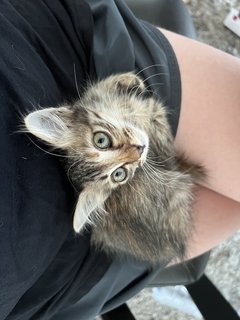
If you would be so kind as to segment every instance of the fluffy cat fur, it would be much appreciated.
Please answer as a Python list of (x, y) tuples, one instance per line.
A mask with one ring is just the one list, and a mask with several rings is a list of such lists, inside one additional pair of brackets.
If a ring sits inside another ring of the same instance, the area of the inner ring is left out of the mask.
[(54, 147), (63, 150), (66, 154), (68, 173), (73, 183), (80, 192), (74, 215), (73, 224), (75, 230), (78, 234), (88, 225), (92, 225), (92, 235), (91, 240), (94, 245), (110, 253), (129, 254), (139, 259), (150, 261), (153, 265), (159, 262), (177, 258), (184, 259), (186, 252), (186, 245), (193, 229), (191, 210), (196, 173), (201, 174), (199, 167), (190, 165), (182, 158), (176, 155), (173, 144), (173, 139), (167, 119), (166, 109), (145, 88), (144, 83), (134, 72), (110, 76), (89, 86), (82, 97), (72, 105), (64, 105), (57, 108), (47, 108), (31, 113), (24, 119), (27, 130)]

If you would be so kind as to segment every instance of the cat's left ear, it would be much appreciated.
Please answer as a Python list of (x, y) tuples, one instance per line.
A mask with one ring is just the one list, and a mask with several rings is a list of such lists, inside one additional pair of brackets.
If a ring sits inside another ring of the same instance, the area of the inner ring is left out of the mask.
[(142, 99), (146, 99), (151, 98), (153, 94), (151, 90), (146, 89), (144, 81), (138, 76), (131, 72), (127, 73), (126, 73), (110, 77), (109, 79), (113, 79), (112, 83), (114, 83), (113, 89), (118, 91), (118, 92), (123, 94), (138, 96)]
[(71, 126), (71, 120), (73, 116), (73, 111), (66, 107), (61, 107), (57, 108), (47, 108), (33, 112), (27, 115), (24, 119), (25, 125), (29, 132), (46, 142), (58, 148), (63, 148), (67, 146), (69, 142), (68, 135), (69, 137), (69, 133)]
[(115, 80), (116, 84), (115, 87), (120, 93), (127, 94), (132, 94), (137, 95), (143, 93), (145, 90), (145, 86), (143, 80), (138, 76), (131, 72), (127, 73), (126, 73), (118, 75), (115, 76)]
[(74, 215), (73, 225), (75, 232), (80, 233), (84, 226), (94, 224), (94, 222), (104, 211), (104, 204), (105, 200), (109, 197), (110, 193), (108, 189), (101, 186), (97, 182), (90, 185), (86, 186), (80, 194), (78, 200)]

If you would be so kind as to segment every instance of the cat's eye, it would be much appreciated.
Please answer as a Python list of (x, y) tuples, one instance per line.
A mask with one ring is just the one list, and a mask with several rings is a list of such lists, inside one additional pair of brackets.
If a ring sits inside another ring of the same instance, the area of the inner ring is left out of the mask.
[(125, 168), (121, 167), (117, 169), (112, 173), (112, 178), (114, 182), (123, 182), (127, 177), (127, 170)]
[(102, 132), (98, 132), (94, 134), (93, 139), (94, 143), (98, 148), (102, 149), (106, 149), (110, 147), (111, 147), (111, 140), (110, 138), (106, 133)]

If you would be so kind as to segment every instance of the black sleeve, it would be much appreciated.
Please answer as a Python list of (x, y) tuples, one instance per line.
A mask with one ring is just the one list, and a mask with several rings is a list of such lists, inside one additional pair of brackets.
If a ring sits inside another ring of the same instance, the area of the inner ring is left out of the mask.
[(173, 135), (176, 135), (181, 102), (181, 85), (180, 74), (175, 54), (170, 44), (164, 35), (155, 27), (149, 23), (143, 21), (136, 18), (123, 1), (119, 0), (112, 1), (104, 0), (99, 1), (88, 0), (93, 13), (94, 25), (94, 37), (93, 56), (98, 77), (102, 78), (112, 73), (116, 73), (135, 70), (146, 82), (148, 89), (153, 91), (156, 97), (166, 106)]
[(39, 107), (55, 106), (69, 99), (77, 98), (77, 92), (74, 79), (74, 65), (78, 81), (81, 86), (94, 71), (92, 60), (92, 48), (93, 26), (91, 12), (88, 5), (83, 1), (8, 0), (0, 2), (0, 82), (1, 86), (0, 99), (0, 234), (0, 318), (4, 319), (14, 307), (23, 295), (37, 280), (50, 264), (63, 244), (72, 227), (72, 215), (74, 203), (74, 194), (58, 158), (45, 153), (47, 147), (34, 138), (19, 132), (23, 115)]
[[(0, 2), (0, 79), (1, 83), (0, 102), (0, 195), (0, 318), (12, 320), (19, 319), (50, 319), (55, 312), (78, 301), (82, 320), (93, 318), (105, 305), (105, 309), (129, 298), (143, 287), (151, 276), (149, 265), (132, 261), (109, 260), (104, 254), (89, 249), (89, 233), (76, 238), (72, 232), (72, 217), (75, 201), (74, 192), (65, 174), (59, 158), (47, 153), (47, 147), (35, 138), (18, 132), (22, 116), (38, 107), (56, 106), (64, 102), (77, 98), (77, 85), (80, 91), (90, 77), (103, 78), (113, 73), (136, 70), (146, 81), (147, 85), (169, 109), (169, 119), (174, 135), (177, 128), (181, 92), (179, 71), (173, 51), (164, 36), (152, 26), (135, 18), (122, 1), (104, 0), (37, 0), (8, 0)], [(78, 320), (79, 309), (76, 314)]]

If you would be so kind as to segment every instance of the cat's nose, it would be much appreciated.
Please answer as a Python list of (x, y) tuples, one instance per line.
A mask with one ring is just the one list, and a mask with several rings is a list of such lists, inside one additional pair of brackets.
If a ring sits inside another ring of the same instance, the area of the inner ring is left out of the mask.
[(137, 145), (136, 148), (138, 150), (139, 154), (139, 156), (141, 156), (145, 148), (145, 145), (141, 146), (143, 145)]

